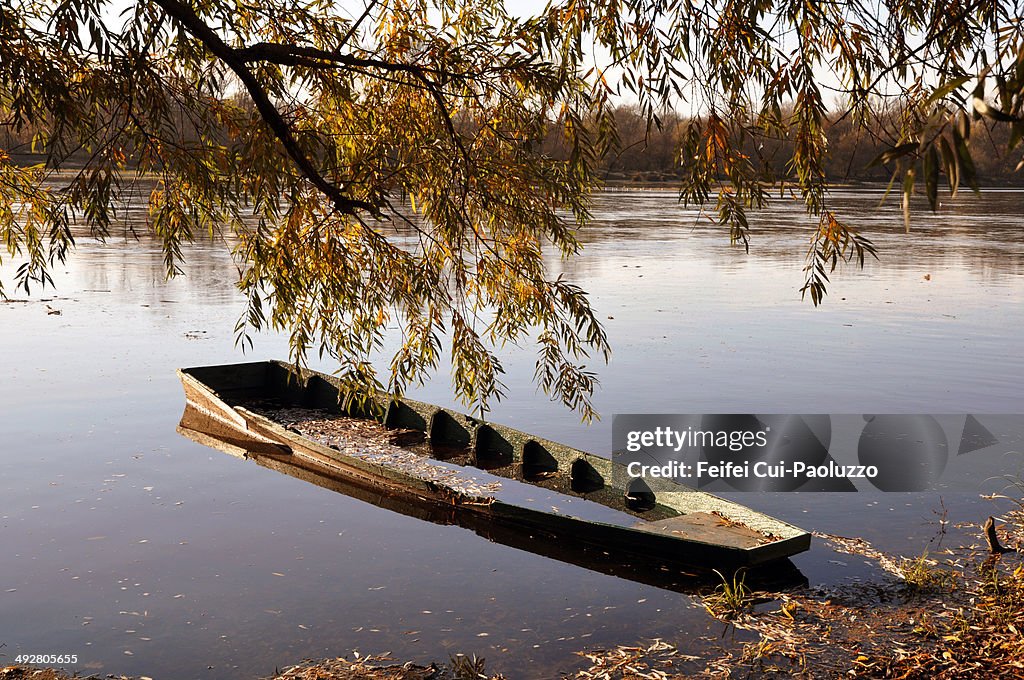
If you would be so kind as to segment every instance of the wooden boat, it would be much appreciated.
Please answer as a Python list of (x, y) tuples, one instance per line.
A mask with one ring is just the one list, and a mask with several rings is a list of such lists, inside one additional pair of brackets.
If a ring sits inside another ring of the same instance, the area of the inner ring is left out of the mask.
[[(339, 381), (331, 376), (273, 361), (180, 369), (188, 407), (179, 429), (195, 440), (276, 469), (290, 468), (314, 481), (360, 488), (431, 512), (466, 526), (487, 524), (591, 546), (602, 552), (719, 569), (758, 565), (778, 561), (808, 549), (811, 537), (806, 531), (715, 495), (676, 486), (635, 491), (614, 486), (627, 475), (609, 459), (437, 406), (378, 394), (371, 403), (346, 411), (339, 405), (347, 402)], [(405, 447), (391, 443), (404, 438)]]
[[(560, 534), (544, 529), (496, 520), (479, 512), (461, 512), (457, 506), (426, 503), (382, 489), (352, 483), (348, 476), (319, 464), (282, 451), (277, 444), (269, 444), (258, 438), (244, 438), (217, 420), (187, 404), (177, 430), (180, 434), (200, 444), (256, 462), (260, 466), (330, 491), (417, 519), (445, 526), (458, 526), (473, 532), (486, 540), (607, 575), (681, 593), (701, 594), (721, 584), (721, 577), (708, 569), (654, 555), (613, 552), (571, 535)], [(772, 592), (807, 585), (807, 578), (787, 559), (781, 559), (746, 571), (744, 583), (752, 589)]]

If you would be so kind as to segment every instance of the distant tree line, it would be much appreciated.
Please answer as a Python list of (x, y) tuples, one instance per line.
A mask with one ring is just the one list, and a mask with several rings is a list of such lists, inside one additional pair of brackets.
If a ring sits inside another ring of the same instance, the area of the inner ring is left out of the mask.
[[(623, 105), (613, 110), (619, 138), (598, 166), (607, 182), (670, 183), (684, 178), (683, 163), (679, 156), (682, 139), (692, 120), (675, 112), (665, 112), (658, 116), (659, 125), (648, 123), (647, 116), (635, 106)], [(898, 138), (876, 122), (875, 129), (866, 128), (849, 118), (834, 114), (825, 129), (828, 140), (828, 152), (823, 164), (829, 180), (833, 182), (889, 182), (894, 168), (889, 164), (875, 162), (878, 157), (898, 143)], [(987, 124), (982, 120), (973, 144), (973, 157), (979, 183), (992, 186), (1024, 186), (1024, 173), (1016, 168), (1022, 161), (1019, 154), (1006, 153), (1011, 130), (1006, 125)], [(765, 181), (777, 181), (787, 178), (786, 162), (792, 155), (792, 143), (787, 140), (765, 137), (759, 140), (760, 150), (746, 149), (749, 156), (761, 162)], [(26, 164), (41, 161), (45, 155), (33, 152), (33, 138), (38, 131), (31, 125), (14, 132), (9, 126), (0, 126), (0, 148), (13, 158)], [(566, 153), (558, 140), (563, 138), (559, 131), (552, 129), (545, 151), (558, 158)], [(188, 121), (183, 115), (179, 131), (182, 143), (196, 143), (200, 138), (199, 131), (189, 130)], [(83, 163), (88, 159), (85, 151), (78, 153)], [(245, 101), (232, 101), (235, 105), (247, 106)]]
[[(602, 167), (606, 180), (613, 182), (669, 182), (683, 178), (683, 163), (679, 156), (681, 141), (691, 120), (671, 111), (658, 116), (662, 126), (653, 125), (648, 128), (646, 116), (635, 107), (621, 106), (614, 111), (620, 141), (604, 160)], [(875, 123), (875, 129), (865, 128), (849, 118), (834, 113), (825, 130), (828, 141), (828, 153), (824, 160), (824, 168), (831, 182), (889, 182), (895, 167), (889, 164), (876, 162), (876, 158), (900, 142), (884, 124)], [(973, 158), (979, 182), (986, 185), (1011, 186), (1024, 186), (1024, 172), (1017, 170), (1017, 164), (1021, 162), (1020, 153), (1010, 154), (1006, 152), (1011, 131), (1007, 126), (982, 122), (972, 144)], [(766, 138), (759, 139), (760, 153), (751, 148), (745, 150), (751, 158), (764, 159), (762, 170), (766, 181), (785, 179), (787, 175), (786, 163), (792, 156), (792, 144), (789, 140)]]

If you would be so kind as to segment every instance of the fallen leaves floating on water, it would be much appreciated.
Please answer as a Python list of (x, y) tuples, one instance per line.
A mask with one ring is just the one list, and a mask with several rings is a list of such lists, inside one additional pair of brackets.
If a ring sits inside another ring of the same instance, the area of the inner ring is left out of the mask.
[(814, 532), (814, 536), (828, 542), (836, 550), (845, 554), (858, 555), (874, 560), (886, 571), (902, 578), (902, 570), (898, 559), (877, 550), (865, 539), (846, 537), (819, 532)]

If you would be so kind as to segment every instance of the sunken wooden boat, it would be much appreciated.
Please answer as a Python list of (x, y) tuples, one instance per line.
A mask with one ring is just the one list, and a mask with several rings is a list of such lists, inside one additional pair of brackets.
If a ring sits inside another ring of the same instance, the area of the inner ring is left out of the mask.
[(347, 396), (337, 378), (282, 362), (270, 361), (181, 369), (179, 373), (188, 403), (180, 430), (193, 439), (273, 468), (300, 468), (419, 507), (466, 518), (469, 524), (489, 523), (592, 546), (602, 552), (637, 556), (710, 569), (746, 567), (780, 561), (810, 548), (810, 533), (734, 502), (700, 491), (674, 486), (627, 490), (615, 484), (628, 476), (609, 459), (444, 408), (380, 394), (358, 407), (343, 408)]

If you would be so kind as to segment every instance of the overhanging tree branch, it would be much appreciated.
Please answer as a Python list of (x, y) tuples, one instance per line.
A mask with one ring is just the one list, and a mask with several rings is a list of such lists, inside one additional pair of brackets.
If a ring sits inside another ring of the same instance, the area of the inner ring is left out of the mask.
[(369, 202), (348, 197), (341, 188), (323, 176), (300, 146), (287, 122), (270, 99), (269, 95), (249, 68), (241, 50), (231, 47), (195, 13), (192, 8), (178, 0), (154, 0), (168, 15), (179, 22), (191, 35), (197, 39), (215, 56), (225, 63), (242, 82), (261, 116), (281, 143), (287, 153), (302, 173), (315, 187), (329, 198), (335, 209), (344, 214), (357, 214), (360, 210), (379, 215), (379, 207)]
[(357, 57), (348, 53), (326, 50), (305, 46), (265, 42), (261, 42), (246, 47), (233, 50), (236, 56), (241, 62), (264, 61), (284, 66), (327, 67), (375, 68), (391, 72), (404, 72), (413, 74), (432, 73), (441, 73), (437, 70), (425, 68), (417, 65), (371, 58)]

